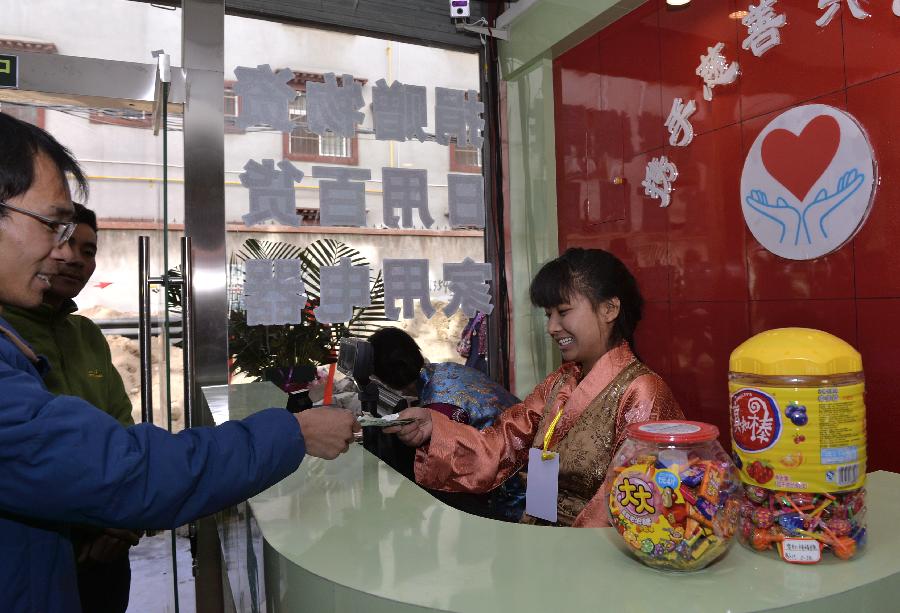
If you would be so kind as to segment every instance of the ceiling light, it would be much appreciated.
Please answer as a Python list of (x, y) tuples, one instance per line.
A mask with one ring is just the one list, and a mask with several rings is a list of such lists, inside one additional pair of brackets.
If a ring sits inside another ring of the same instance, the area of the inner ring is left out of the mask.
[(729, 14), (729, 18), (736, 20), (740, 20), (749, 15), (749, 12), (745, 10), (739, 10)]
[(666, 3), (671, 6), (683, 6), (689, 4), (691, 0), (666, 0)]

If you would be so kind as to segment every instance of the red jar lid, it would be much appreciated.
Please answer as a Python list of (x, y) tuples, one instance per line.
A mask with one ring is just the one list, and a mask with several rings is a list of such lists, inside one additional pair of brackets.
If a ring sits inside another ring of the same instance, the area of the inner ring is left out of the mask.
[(713, 440), (718, 437), (719, 431), (715, 425), (702, 422), (678, 420), (652, 421), (630, 424), (626, 429), (628, 437), (644, 441), (679, 444), (704, 442)]

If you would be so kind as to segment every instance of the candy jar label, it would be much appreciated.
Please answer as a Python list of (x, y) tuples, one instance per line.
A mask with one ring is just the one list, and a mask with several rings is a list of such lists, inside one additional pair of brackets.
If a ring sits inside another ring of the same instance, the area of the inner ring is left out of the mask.
[(818, 541), (814, 539), (786, 538), (781, 543), (780, 549), (782, 557), (786, 562), (805, 564), (810, 564), (819, 562), (821, 558), (821, 547)]
[(857, 384), (838, 387), (794, 388), (759, 386), (750, 389), (733, 382), (729, 385), (731, 396), (730, 411), (734, 457), (744, 483), (781, 491), (798, 492), (834, 492), (858, 489), (865, 484), (865, 408), (863, 402), (863, 384)]

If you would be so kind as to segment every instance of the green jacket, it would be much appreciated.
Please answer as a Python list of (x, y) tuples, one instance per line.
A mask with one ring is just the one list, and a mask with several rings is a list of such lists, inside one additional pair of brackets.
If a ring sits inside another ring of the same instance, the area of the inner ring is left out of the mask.
[(132, 406), (120, 375), (112, 363), (110, 348), (100, 328), (86, 317), (73, 314), (77, 307), (73, 301), (66, 301), (58, 311), (45, 304), (35, 309), (28, 310), (10, 306), (4, 306), (3, 316), (31, 346), (37, 354), (46, 356), (51, 368), (44, 378), (47, 388), (53, 393), (79, 397), (102, 409), (125, 426), (135, 425), (131, 414)]

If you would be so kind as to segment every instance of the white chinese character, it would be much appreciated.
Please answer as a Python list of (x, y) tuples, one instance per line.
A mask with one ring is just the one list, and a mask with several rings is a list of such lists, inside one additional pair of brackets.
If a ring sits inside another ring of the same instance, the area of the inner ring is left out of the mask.
[(418, 300), (422, 311), (429, 320), (434, 315), (435, 311), (429, 297), (429, 267), (427, 259), (396, 259), (384, 258), (383, 263), (384, 295), (385, 312), (388, 319), (396, 321), (400, 318), (400, 308), (395, 305), (397, 300), (402, 300), (402, 311), (404, 319), (412, 319), (414, 315), (414, 301)]
[(296, 192), (293, 185), (302, 181), (304, 173), (290, 162), (285, 160), (278, 163), (279, 170), (275, 170), (274, 159), (264, 159), (261, 164), (251, 159), (244, 166), (245, 172), (239, 175), (240, 183), (249, 190), (249, 214), (241, 216), (246, 225), (259, 225), (270, 219), (285, 225), (300, 226), (300, 220), (296, 213)]
[(436, 125), (435, 134), (436, 142), (446, 146), (454, 136), (457, 146), (473, 146), (480, 149), (483, 142), (483, 133), (485, 121), (482, 117), (484, 110), (484, 104), (478, 100), (476, 91), (472, 90), (465, 91), (438, 87), (435, 90), (435, 119)]
[(264, 64), (253, 68), (238, 66), (234, 71), (238, 80), (234, 87), (234, 93), (240, 96), (240, 113), (236, 121), (237, 127), (242, 130), (251, 126), (265, 125), (284, 132), (290, 132), (294, 127), (290, 119), (289, 104), (298, 94), (288, 83), (294, 76), (291, 70), (285, 68), (273, 73), (269, 64)]
[(461, 307), (466, 317), (473, 317), (479, 311), (488, 315), (492, 312), (493, 308), (491, 301), (490, 291), (487, 283), (492, 277), (491, 265), (487, 263), (477, 263), (467, 256), (461, 263), (447, 263), (443, 264), (444, 279), (448, 284), (453, 296), (451, 301), (443, 310), (444, 314), (450, 317)]
[(703, 96), (705, 100), (711, 101), (713, 96), (711, 89), (717, 85), (726, 85), (734, 82), (739, 74), (739, 65), (736, 61), (728, 64), (722, 52), (725, 43), (719, 42), (713, 47), (708, 47), (708, 55), (701, 55), (701, 61), (696, 70), (696, 74), (701, 77), (704, 82), (704, 89)]
[(368, 265), (352, 265), (350, 257), (342, 257), (337, 266), (321, 266), (320, 271), (321, 304), (314, 309), (315, 318), (321, 323), (343, 323), (348, 322), (352, 319), (354, 312), (354, 307), (371, 307), (370, 280), (370, 270)]
[[(830, 23), (839, 10), (842, 0), (818, 0), (818, 9), (827, 9), (825, 12), (815, 23), (820, 27), (825, 27)], [(859, 0), (847, 0), (852, 15), (857, 19), (865, 19), (872, 16), (861, 7)], [(895, 13), (897, 14), (898, 2), (895, 0), (894, 5)]]
[[(427, 174), (426, 169), (382, 168), (383, 216), (384, 223), (387, 227), (396, 228), (400, 227), (413, 228), (412, 218), (414, 209), (418, 211), (419, 216), (426, 228), (430, 228), (434, 222), (428, 208), (428, 197)], [(402, 218), (394, 213), (397, 208), (401, 209)]]
[(750, 414), (748, 417), (751, 435), (750, 440), (757, 441), (768, 442), (772, 435), (772, 431), (774, 424), (774, 420), (769, 411), (766, 404), (758, 399), (752, 399), (748, 404), (748, 409)]
[(654, 158), (647, 164), (645, 178), (641, 184), (645, 189), (645, 194), (654, 199), (661, 199), (660, 207), (665, 208), (669, 206), (671, 200), (672, 184), (678, 177), (678, 172), (675, 164), (669, 161), (665, 155), (658, 158)]
[(741, 417), (738, 417), (733, 420), (734, 422), (734, 430), (736, 434), (741, 434), (746, 431), (750, 429), (751, 425), (747, 420)]
[(776, 14), (773, 7), (777, 0), (762, 0), (758, 6), (750, 5), (748, 11), (748, 15), (742, 19), (742, 24), (748, 28), (748, 37), (741, 43), (744, 50), (750, 49), (756, 57), (760, 57), (770, 49), (781, 43), (779, 28), (786, 26), (786, 17), (782, 14)]
[(302, 324), (302, 308), (306, 300), (306, 291), (301, 275), (301, 264), (299, 260), (285, 259), (249, 259), (245, 263), (244, 301), (248, 326), (267, 325)]
[(423, 143), (427, 138), (423, 128), (427, 125), (426, 87), (404, 84), (395, 80), (389, 87), (384, 79), (379, 79), (372, 90), (372, 109), (376, 140), (390, 140), (403, 141), (414, 138)]
[(329, 131), (340, 136), (351, 138), (355, 135), (356, 125), (361, 124), (366, 116), (360, 111), (364, 106), (361, 84), (355, 81), (351, 74), (343, 74), (339, 87), (335, 73), (325, 73), (323, 82), (307, 81), (307, 127), (310, 132), (324, 136)]
[(761, 417), (751, 416), (750, 419), (753, 423), (751, 430), (751, 441), (755, 441), (768, 442), (772, 436), (773, 422), (773, 417), (765, 415)]
[(900, 0), (893, 0), (892, 9), (895, 15), (899, 17), (900, 17)]
[(688, 119), (696, 110), (696, 103), (691, 99), (686, 105), (681, 98), (675, 98), (669, 115), (664, 126), (670, 131), (670, 137), (669, 141), (670, 145), (675, 146), (685, 147), (693, 140), (694, 132), (692, 125)]

